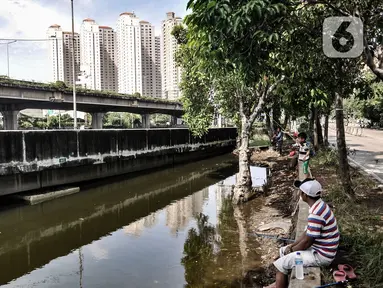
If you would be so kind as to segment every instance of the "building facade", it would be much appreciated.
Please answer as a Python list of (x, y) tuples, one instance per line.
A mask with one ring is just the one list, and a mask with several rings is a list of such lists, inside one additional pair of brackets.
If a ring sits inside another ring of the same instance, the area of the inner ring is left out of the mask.
[(162, 49), (161, 53), (162, 63), (162, 97), (166, 99), (173, 100), (180, 98), (180, 92), (179, 85), (181, 78), (181, 71), (180, 67), (177, 67), (175, 60), (175, 55), (179, 45), (177, 43), (175, 37), (171, 33), (174, 27), (174, 26), (182, 24), (182, 19), (179, 17), (175, 17), (175, 12), (168, 12), (166, 20), (162, 21), (162, 25), (161, 29), (162, 35), (161, 43)]
[[(49, 27), (47, 33), (48, 40), (50, 38), (48, 51), (49, 55), (49, 61), (51, 66), (52, 78), (53, 82), (59, 81), (63, 81), (68, 85), (73, 85), (74, 80), (73, 71), (73, 62), (72, 33), (63, 31), (60, 25), (54, 24)], [(75, 61), (75, 80), (77, 81), (80, 70), (80, 37), (78, 33), (74, 33), (75, 40), (75, 49), (74, 53)]]
[(101, 84), (102, 90), (118, 92), (118, 75), (117, 70), (116, 47), (116, 33), (111, 27), (107, 26), (99, 26), (100, 40), (100, 60), (101, 66), (100, 68), (102, 77), (101, 78)]
[(120, 14), (117, 24), (116, 34), (117, 38), (117, 52), (118, 86), (118, 92), (122, 93), (131, 94), (138, 93), (142, 94), (142, 74), (141, 39), (140, 22), (134, 13), (125, 12)]
[(156, 92), (156, 97), (162, 97), (162, 83), (161, 64), (161, 37), (159, 36), (155, 36), (155, 70), (156, 88), (155, 86)]
[(82, 87), (95, 90), (117, 91), (117, 71), (115, 55), (115, 33), (112, 28), (105, 26), (100, 26), (92, 19), (87, 18), (83, 20), (80, 33), (80, 44), (81, 48), (80, 53), (80, 64), (81, 72), (80, 81), (78, 82)]
[(141, 44), (142, 82), (142, 96), (157, 97), (156, 84), (156, 70), (155, 37), (155, 33), (153, 25), (146, 21), (140, 21)]

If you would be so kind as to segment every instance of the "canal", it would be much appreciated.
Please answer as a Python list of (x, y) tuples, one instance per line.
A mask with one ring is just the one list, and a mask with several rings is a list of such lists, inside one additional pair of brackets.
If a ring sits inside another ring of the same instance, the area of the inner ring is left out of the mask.
[(84, 185), (79, 194), (32, 206), (19, 205), (2, 207), (0, 213), (0, 283), (1, 287), (190, 287), (241, 287), (240, 283), (246, 270), (259, 264), (260, 255), (255, 254), (257, 247), (250, 245), (246, 264), (242, 258), (237, 228), (231, 204), (218, 189), (216, 183), (234, 174), (237, 168), (236, 160), (231, 155), (227, 155), (144, 174), (121, 177)]

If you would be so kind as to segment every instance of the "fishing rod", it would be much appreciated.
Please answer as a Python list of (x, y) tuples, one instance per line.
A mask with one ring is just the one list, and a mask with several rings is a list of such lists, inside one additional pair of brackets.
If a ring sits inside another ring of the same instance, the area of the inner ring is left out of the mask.
[(340, 281), (327, 284), (320, 286), (314, 287), (317, 288), (322, 288), (329, 287), (337, 285), (343, 285), (348, 283), (350, 281), (348, 280), (342, 280), (344, 281)]
[(278, 240), (287, 242), (292, 243), (296, 242), (294, 241), (296, 240), (280, 237), (279, 237), (275, 235), (261, 234), (262, 233), (252, 232), (254, 233), (249, 233), (249, 235), (265, 238)]
[[(294, 243), (295, 241), (296, 240), (281, 237), (275, 236), (277, 235), (264, 234), (256, 232), (251, 232), (253, 233), (245, 233), (250, 236), (254, 236), (264, 238), (277, 240), (284, 241), (290, 243)], [(238, 231), (230, 230), (225, 230), (225, 231), (234, 233), (238, 233)]]
[(284, 130), (282, 125), (275, 120), (269, 113), (265, 112), (264, 113), (268, 115), (270, 119), (271, 120), (277, 124), (281, 130), (281, 132), (283, 132), (286, 136), (287, 134), (290, 138), (294, 139), (293, 135), (295, 134), (293, 133), (291, 133)]

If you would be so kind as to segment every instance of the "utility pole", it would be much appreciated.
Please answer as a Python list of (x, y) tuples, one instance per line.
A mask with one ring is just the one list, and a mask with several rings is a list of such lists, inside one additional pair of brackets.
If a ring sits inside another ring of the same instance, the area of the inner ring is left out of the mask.
[(76, 65), (75, 56), (75, 42), (74, 23), (74, 7), (73, 0), (71, 0), (71, 4), (72, 22), (72, 54), (73, 82), (73, 109), (74, 127), (75, 131), (77, 128), (77, 116), (76, 97), (76, 70), (75, 63)]
[(1, 44), (5, 44), (6, 45), (6, 49), (7, 65), (7, 76), (10, 77), (10, 71), (9, 56), (9, 44), (11, 44), (17, 42), (17, 40), (12, 40), (14, 41), (10, 41), (5, 43), (1, 43)]

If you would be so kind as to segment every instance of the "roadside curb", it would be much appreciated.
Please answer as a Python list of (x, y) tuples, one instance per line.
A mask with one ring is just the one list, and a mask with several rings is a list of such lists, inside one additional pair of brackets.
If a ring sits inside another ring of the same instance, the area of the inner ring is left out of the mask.
[(383, 184), (383, 179), (377, 175), (373, 172), (369, 171), (368, 170), (367, 168), (357, 162), (349, 156), (348, 155), (348, 160), (355, 166), (359, 168), (364, 172), (375, 179), (376, 180), (382, 184)]
[[(290, 275), (289, 288), (309, 288), (316, 287), (321, 285), (321, 272), (320, 267), (305, 267), (305, 276), (304, 280), (300, 280), (296, 279), (295, 274), (295, 269), (293, 269)], [(307, 225), (307, 220), (309, 213), (309, 206), (303, 201), (299, 200), (298, 205), (298, 214), (296, 226), (295, 239), (298, 239), (305, 230)]]

